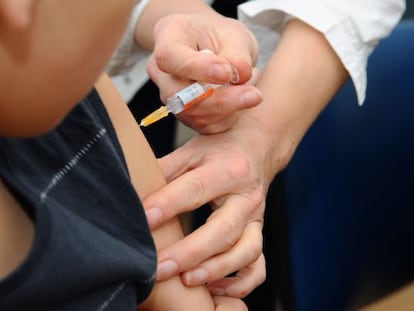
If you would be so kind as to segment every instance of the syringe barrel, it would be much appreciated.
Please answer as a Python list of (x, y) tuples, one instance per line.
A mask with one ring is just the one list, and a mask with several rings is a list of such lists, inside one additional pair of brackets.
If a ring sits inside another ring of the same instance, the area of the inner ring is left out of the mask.
[(174, 95), (167, 100), (166, 105), (167, 108), (170, 113), (177, 114), (183, 111), (184, 109), (184, 103), (182, 99), (176, 95)]
[(186, 88), (178, 92), (167, 100), (166, 105), (169, 111), (174, 114), (178, 114), (184, 110), (186, 105), (192, 104), (196, 101), (201, 100), (205, 97), (206, 92), (218, 86), (213, 84), (203, 83), (199, 83), (197, 82), (192, 84)]

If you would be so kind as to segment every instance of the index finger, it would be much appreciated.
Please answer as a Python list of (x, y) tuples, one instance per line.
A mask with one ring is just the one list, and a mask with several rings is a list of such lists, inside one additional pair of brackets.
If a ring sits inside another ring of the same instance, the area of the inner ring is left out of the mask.
[(250, 209), (239, 208), (246, 203), (246, 199), (239, 195), (229, 197), (223, 206), (214, 212), (207, 222), (195, 231), (178, 242), (164, 249), (159, 252), (159, 264), (157, 272), (157, 280), (165, 280), (181, 272), (194, 268), (207, 259), (224, 252), (231, 248), (239, 239), (250, 218), (250, 213), (246, 212)]

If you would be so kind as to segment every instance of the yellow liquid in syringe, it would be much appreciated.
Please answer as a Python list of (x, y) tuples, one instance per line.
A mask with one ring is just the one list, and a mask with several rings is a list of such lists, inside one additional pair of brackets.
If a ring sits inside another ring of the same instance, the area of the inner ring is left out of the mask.
[(161, 106), (160, 108), (154, 111), (143, 119), (141, 120), (140, 125), (141, 126), (145, 127), (150, 125), (167, 116), (168, 116), (169, 112), (167, 107), (165, 106)]

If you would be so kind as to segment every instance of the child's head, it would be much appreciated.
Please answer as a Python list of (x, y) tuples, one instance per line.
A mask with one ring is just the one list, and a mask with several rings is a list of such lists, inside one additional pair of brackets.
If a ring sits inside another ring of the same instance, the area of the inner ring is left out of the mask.
[(88, 92), (104, 69), (106, 64), (123, 33), (136, 0), (0, 0), (0, 135), (21, 136), (37, 135), (46, 131), (58, 124), (68, 111)]

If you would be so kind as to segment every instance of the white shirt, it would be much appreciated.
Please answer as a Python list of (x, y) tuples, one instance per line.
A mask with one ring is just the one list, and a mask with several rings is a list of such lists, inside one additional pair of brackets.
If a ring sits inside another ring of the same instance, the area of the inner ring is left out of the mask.
[(277, 0), (251, 0), (239, 6), (239, 19), (245, 23), (256, 36), (260, 46), (259, 67), (263, 67), (266, 61), (276, 47), (280, 33), (287, 19), (295, 17), (305, 22), (319, 31), (323, 34), (339, 57), (349, 73), (355, 87), (359, 104), (362, 104), (365, 98), (366, 86), (366, 70), (368, 57), (380, 40), (389, 35), (392, 30), (400, 20), (405, 9), (405, 1), (400, 0)]
[(142, 85), (143, 86), (148, 81), (149, 77), (146, 71), (146, 65), (151, 52), (151, 51), (141, 48), (135, 41), (135, 29), (138, 21), (144, 9), (150, 0), (140, 0), (133, 11), (126, 31), (111, 59), (106, 69), (112, 80), (117, 87), (120, 93), (126, 102), (129, 102)]
[[(359, 104), (363, 103), (366, 90), (366, 75), (367, 59), (379, 41), (388, 35), (400, 20), (405, 8), (405, 0), (251, 0), (239, 6), (239, 19), (245, 23), (256, 36), (260, 46), (259, 68), (263, 68), (268, 58), (277, 46), (279, 36), (287, 19), (294, 17), (300, 19), (324, 34), (326, 38), (333, 48), (349, 73), (355, 87)], [(123, 41), (127, 48), (118, 56), (118, 64), (111, 64), (118, 69), (113, 72), (120, 72), (119, 67), (129, 67), (128, 70), (113, 78), (125, 100), (129, 101), (135, 93), (148, 79), (146, 71), (146, 64), (150, 52), (139, 48), (136, 44), (132, 48), (131, 35), (127, 32)], [(142, 0), (137, 6), (132, 16), (129, 31), (134, 28), (144, 7), (151, 0)], [(130, 60), (121, 62), (121, 66), (119, 62), (123, 58)], [(213, 0), (204, 0), (209, 4)], [(129, 64), (136, 64), (130, 68)]]

